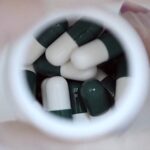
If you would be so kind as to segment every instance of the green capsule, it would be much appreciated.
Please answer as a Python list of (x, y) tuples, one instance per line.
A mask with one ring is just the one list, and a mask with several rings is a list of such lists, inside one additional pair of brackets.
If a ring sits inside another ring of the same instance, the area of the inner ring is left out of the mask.
[(48, 77), (41, 74), (37, 73), (36, 84), (36, 98), (40, 104), (43, 104), (42, 97), (41, 87), (42, 83), (42, 82)]
[(80, 95), (80, 88), (83, 82), (76, 81), (70, 80), (68, 80), (69, 91), (70, 95), (70, 99), (72, 111), (72, 114), (84, 113), (87, 112), (86, 107), (85, 107)]
[(128, 70), (127, 61), (125, 56), (122, 56), (122, 58), (121, 56), (117, 65), (116, 74), (116, 79), (123, 77), (127, 77), (128, 75)]
[(35, 61), (33, 65), (36, 72), (45, 76), (50, 77), (55, 76), (59, 76), (60, 74), (60, 67), (54, 66), (50, 64), (47, 60), (45, 56), (45, 54), (43, 54), (39, 59)]
[(65, 20), (60, 22), (59, 22), (49, 26), (38, 34), (36, 38), (38, 42), (46, 48), (52, 43), (63, 33), (67, 30), (68, 26), (68, 22)]
[(111, 95), (113, 98), (115, 95), (116, 81), (116, 80), (110, 76), (105, 73), (105, 72), (100, 69), (99, 68), (96, 76), (96, 79), (100, 81), (102, 85)]
[(78, 21), (74, 24), (72, 24), (74, 25), (70, 27), (68, 31), (67, 31), (70, 36), (74, 39), (75, 42), (76, 40), (77, 45), (80, 46), (86, 43), (87, 43), (97, 37), (100, 32), (102, 32), (103, 28), (99, 25), (91, 21), (86, 20), (84, 19)]
[(109, 60), (118, 56), (123, 53), (123, 49), (120, 43), (117, 38), (110, 33), (111, 32), (105, 31), (99, 38), (105, 45), (107, 49), (109, 56)]
[(80, 93), (85, 105), (87, 108), (89, 112), (92, 116), (97, 116), (107, 111), (112, 105), (112, 98), (108, 91), (102, 86), (101, 82), (95, 79), (91, 80), (90, 80), (83, 83), (81, 89), (80, 88)]
[(65, 110), (61, 110), (51, 111), (49, 112), (59, 117), (68, 119), (72, 119), (72, 113), (71, 109), (67, 109)]
[(110, 93), (113, 98), (115, 95), (116, 81), (112, 78), (109, 76), (105, 77), (101, 82), (101, 83), (106, 90)]
[(27, 81), (29, 88), (30, 89), (32, 94), (35, 96), (36, 94), (36, 74), (34, 72), (27, 70), (25, 70), (25, 73)]

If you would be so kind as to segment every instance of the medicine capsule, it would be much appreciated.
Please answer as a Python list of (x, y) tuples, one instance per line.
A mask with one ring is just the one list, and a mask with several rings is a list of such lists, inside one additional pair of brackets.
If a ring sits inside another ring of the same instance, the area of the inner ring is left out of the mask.
[(25, 73), (28, 85), (31, 92), (35, 97), (36, 95), (36, 75), (34, 71), (29, 70), (25, 70)]
[(109, 76), (110, 76), (114, 79), (116, 79), (116, 71), (118, 63), (119, 63), (120, 55), (117, 57), (115, 57), (115, 58), (105, 62), (97, 66), (97, 67), (103, 71)]
[(80, 93), (80, 88), (83, 82), (78, 81), (68, 80), (69, 89), (70, 97), (71, 106), (72, 110), (73, 120), (78, 121), (87, 121), (89, 120), (86, 107), (85, 106), (81, 98)]
[(122, 53), (122, 51), (123, 51), (121, 46), (117, 40), (113, 35), (108, 32), (104, 32), (99, 38), (100, 39), (96, 39), (80, 47), (76, 48), (73, 52), (71, 56), (71, 61), (75, 67), (76, 67), (79, 69), (87, 69), (91, 67), (95, 66), (111, 59), (115, 57), (116, 57)]
[(36, 98), (38, 102), (42, 105), (43, 104), (42, 99), (41, 87), (42, 83), (42, 82), (48, 77), (41, 74), (37, 73), (36, 76), (37, 74), (36, 87)]
[(116, 82), (112, 77), (107, 75), (106, 73), (99, 69), (98, 68), (98, 72), (96, 78), (96, 79), (100, 81), (102, 85), (111, 95), (113, 98), (115, 96)]
[(44, 80), (42, 84), (42, 93), (43, 105), (44, 109), (48, 112), (50, 112), (58, 116), (65, 118), (72, 118), (72, 113), (70, 101), (68, 85), (66, 80), (62, 77), (57, 76), (55, 77), (54, 77)]
[(115, 98), (116, 100), (120, 99), (120, 98), (124, 92), (125, 88), (126, 90), (127, 85), (130, 81), (130, 76), (129, 78), (128, 73), (127, 62), (125, 56), (123, 57), (121, 57), (117, 67), (116, 78), (116, 93)]
[(68, 29), (68, 31), (63, 34), (47, 48), (46, 53), (46, 57), (48, 61), (52, 64), (56, 66), (60, 66), (67, 62), (70, 58), (70, 56), (73, 50), (79, 46), (80, 46), (94, 39), (94, 38), (98, 36), (98, 35), (102, 30), (102, 28), (98, 25), (92, 22), (85, 20), (79, 20), (72, 26)]
[(87, 81), (85, 81), (82, 85), (80, 91), (81, 96), (86, 107), (87, 107), (88, 111), (89, 112), (91, 116), (97, 116), (107, 111), (112, 105), (112, 98), (109, 92), (102, 86), (101, 82), (95, 79)]
[(46, 48), (48, 48), (48, 46), (54, 42), (57, 38), (67, 30), (68, 26), (68, 22), (66, 20), (62, 20), (61, 22), (56, 23), (52, 25), (51, 25), (39, 33), (39, 34), (36, 38), (38, 42)]
[(69, 63), (64, 63), (66, 64), (62, 65), (60, 71), (62, 76), (68, 79), (76, 80), (81, 81), (83, 81), (94, 78), (96, 75), (97, 71), (97, 67), (93, 67), (85, 70), (80, 70), (74, 67), (71, 62), (67, 62)]
[(42, 75), (50, 77), (55, 76), (62, 76), (68, 79), (83, 81), (95, 77), (97, 70), (97, 68), (96, 67), (90, 68), (86, 70), (79, 70), (77, 69), (69, 62), (65, 64), (60, 67), (58, 66), (54, 66), (48, 62), (46, 58), (45, 59), (45, 54), (43, 54), (33, 65), (35, 69), (36, 72), (42, 74)]
[(40, 44), (35, 38), (36, 37), (30, 37), (30, 43), (28, 47), (27, 48), (27, 55), (25, 63), (25, 65), (31, 65), (43, 52), (44, 54), (45, 48), (45, 47)]
[(67, 21), (61, 21), (63, 22), (56, 23), (48, 27), (42, 31), (36, 36), (38, 37), (31, 37), (31, 41), (29, 46), (28, 48), (28, 52), (25, 64), (27, 65), (32, 64), (43, 52), (44, 54), (45, 49), (53, 42), (63, 33), (65, 32), (68, 26), (68, 25)]
[(50, 64), (47, 60), (45, 56), (45, 52), (43, 55), (39, 57), (40, 58), (36, 60), (33, 64), (35, 71), (38, 73), (48, 77), (57, 76), (61, 75), (60, 74), (60, 67), (54, 66)]

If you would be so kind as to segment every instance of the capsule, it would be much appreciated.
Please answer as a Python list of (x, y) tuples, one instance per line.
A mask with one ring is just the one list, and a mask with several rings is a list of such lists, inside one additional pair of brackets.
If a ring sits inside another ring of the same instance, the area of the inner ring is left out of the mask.
[(79, 20), (72, 26), (68, 29), (68, 31), (63, 34), (47, 48), (46, 53), (46, 57), (48, 61), (52, 64), (56, 66), (60, 66), (67, 62), (70, 58), (70, 56), (73, 50), (86, 43), (87, 43), (97, 37), (98, 35), (102, 30), (102, 28), (98, 25), (92, 22), (85, 20)]
[(108, 75), (114, 79), (116, 79), (116, 72), (117, 66), (119, 62), (119, 60), (121, 56), (119, 55), (120, 56), (116, 57), (115, 58), (101, 64), (97, 66), (97, 67), (103, 71)]
[(110, 93), (113, 98), (115, 97), (116, 82), (115, 79), (114, 79), (110, 76), (106, 74), (106, 73), (99, 69), (98, 68), (98, 72), (96, 78), (96, 79), (100, 81), (103, 87)]
[(56, 76), (56, 77), (49, 78), (43, 81), (42, 86), (42, 93), (43, 105), (44, 109), (48, 112), (50, 112), (56, 115), (64, 118), (68, 118), (68, 119), (72, 118), (72, 112), (71, 107), (69, 94), (69, 90), (67, 82), (63, 77)]
[[(30, 89), (31, 93), (35, 96), (36, 96), (36, 75), (34, 71), (33, 72), (31, 68), (28, 70), (24, 70), (25, 72), (26, 77), (29, 89)], [(31, 70), (30, 71), (30, 69), (31, 69)]]
[(63, 33), (67, 30), (68, 25), (67, 21), (61, 21), (63, 22), (56, 23), (50, 26), (49, 26), (38, 34), (36, 37), (31, 37), (31, 41), (29, 46), (28, 48), (28, 52), (25, 64), (28, 65), (32, 64), (32, 63), (42, 55), (47, 47), (53, 42)]
[(89, 120), (86, 107), (85, 106), (81, 98), (80, 93), (80, 88), (83, 82), (71, 80), (68, 80), (69, 89), (70, 97), (71, 106), (72, 110), (73, 120), (76, 121), (87, 121)]
[(40, 55), (40, 58), (36, 60), (33, 64), (35, 71), (40, 74), (48, 77), (56, 76), (60, 76), (60, 66), (56, 67), (58, 66), (54, 66), (50, 64), (47, 60), (45, 56), (45, 52), (41, 57)]
[(66, 63), (62, 66), (61, 67), (60, 71), (62, 76), (68, 79), (76, 80), (81, 81), (83, 81), (94, 78), (96, 75), (97, 71), (97, 67), (93, 67), (85, 70), (80, 70), (74, 67), (71, 62), (67, 62), (69, 63)]
[(37, 73), (36, 86), (36, 98), (38, 102), (42, 105), (43, 105), (42, 98), (41, 86), (43, 81), (48, 77), (41, 74)]
[(45, 48), (45, 47), (40, 44), (35, 38), (36, 37), (30, 37), (30, 43), (28, 47), (27, 48), (27, 55), (25, 63), (25, 65), (31, 65), (43, 52), (44, 54)]
[(114, 36), (108, 32), (104, 32), (99, 38), (92, 41), (80, 47), (76, 48), (73, 52), (71, 56), (71, 61), (76, 68), (81, 69), (87, 69), (89, 68), (97, 65), (107, 61), (111, 59), (116, 57), (122, 53), (122, 48), (120, 44)]
[(91, 80), (89, 80), (84, 82), (81, 87), (80, 92), (82, 98), (84, 103), (87, 108), (89, 113), (90, 113), (91, 116), (97, 116), (107, 111), (112, 105), (112, 98), (109, 92), (102, 86), (101, 82), (95, 79)]
[(121, 57), (117, 67), (116, 78), (116, 93), (115, 98), (116, 100), (120, 99), (120, 98), (124, 92), (127, 86), (127, 85), (130, 81), (130, 77), (128, 75), (128, 71), (126, 57), (124, 56), (125, 57)]
[(50, 44), (51, 44), (62, 34), (67, 30), (68, 26), (68, 22), (66, 20), (62, 20), (62, 21), (49, 26), (44, 30), (39, 33), (36, 38), (38, 42), (46, 48), (48, 48)]
[(68, 79), (76, 80), (81, 81), (82, 81), (95, 77), (97, 70), (97, 68), (95, 67), (85, 70), (79, 70), (74, 67), (70, 62), (66, 63), (60, 67), (61, 66), (54, 66), (48, 62), (45, 56), (45, 54), (43, 54), (33, 65), (34, 67), (36, 72), (48, 77), (57, 76), (62, 76)]

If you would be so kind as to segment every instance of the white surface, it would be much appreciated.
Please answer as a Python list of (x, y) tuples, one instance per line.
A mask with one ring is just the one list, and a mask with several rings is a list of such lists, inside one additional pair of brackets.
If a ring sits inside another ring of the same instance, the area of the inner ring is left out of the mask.
[(79, 69), (86, 69), (96, 66), (101, 63), (108, 60), (109, 58), (109, 54), (106, 47), (102, 41), (98, 39), (94, 40), (80, 47), (75, 49), (72, 54), (71, 57), (71, 61), (74, 66)]
[(10, 48), (10, 46), (6, 46), (1, 50), (3, 50), (0, 55), (0, 122), (11, 121), (9, 120), (14, 120), (16, 119), (14, 106), (11, 102), (11, 100), (5, 100), (5, 95), (7, 92), (8, 97), (9, 96), (9, 92), (8, 94), (7, 91), (4, 90), (4, 88), (6, 85), (5, 86), (4, 82), (6, 78), (6, 69), (7, 59)]
[(47, 80), (42, 85), (42, 90), (43, 100), (44, 108), (48, 111), (63, 110), (67, 109), (71, 109), (70, 100), (68, 85), (66, 80), (62, 77), (56, 76), (57, 77), (53, 77), (49, 79), (45, 79)]
[(46, 50), (46, 57), (49, 62), (55, 66), (60, 66), (67, 62), (70, 58), (70, 56), (72, 52), (74, 49), (75, 48), (79, 46), (76, 43), (66, 31), (64, 34), (63, 34), (52, 43)]
[(84, 81), (92, 78), (96, 76), (97, 71), (97, 67), (93, 67), (85, 70), (80, 70), (74, 67), (74, 65), (70, 62), (69, 62), (65, 64), (61, 66), (61, 67), (60, 71), (62, 76), (66, 78), (71, 79), (82, 81)]

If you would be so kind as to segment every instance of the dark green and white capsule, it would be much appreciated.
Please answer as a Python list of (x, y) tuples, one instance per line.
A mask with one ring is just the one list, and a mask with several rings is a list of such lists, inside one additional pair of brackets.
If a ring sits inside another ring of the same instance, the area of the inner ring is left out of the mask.
[(66, 63), (60, 67), (61, 66), (55, 66), (49, 63), (46, 58), (44, 53), (33, 65), (34, 67), (36, 72), (42, 74), (42, 75), (50, 77), (55, 76), (62, 76), (68, 79), (76, 80), (81, 81), (82, 81), (93, 78), (93, 76), (94, 78), (97, 72), (97, 68), (95, 67), (89, 68), (91, 69), (84, 70), (80, 70), (75, 68), (70, 62)]
[(73, 119), (76, 121), (85, 121), (89, 120), (86, 107), (85, 106), (81, 98), (80, 93), (80, 88), (83, 82), (76, 81), (70, 80), (68, 80), (69, 91), (70, 95), (71, 108), (72, 108)]
[(120, 98), (124, 92), (127, 86), (130, 81), (130, 76), (128, 75), (128, 71), (127, 60), (125, 56), (122, 57), (121, 56), (117, 67), (116, 74), (116, 93), (115, 98), (116, 100), (120, 99)]
[(45, 49), (53, 42), (63, 33), (67, 30), (68, 26), (68, 25), (67, 21), (62, 21), (57, 23), (56, 23), (49, 26), (45, 29), (41, 31), (40, 32), (36, 37), (31, 37), (31, 41), (27, 51), (28, 51), (27, 57), (26, 59), (26, 63), (24, 63), (28, 65), (31, 64), (43, 53), (44, 53)]
[(58, 116), (65, 118), (72, 118), (72, 112), (70, 102), (69, 91), (67, 81), (62, 77), (57, 76), (55, 77), (49, 78), (43, 81), (42, 86), (42, 93), (43, 105), (44, 109), (48, 112), (50, 112)]
[(25, 75), (27, 80), (27, 83), (31, 92), (35, 97), (36, 95), (36, 76), (35, 72), (34, 72), (30, 70), (23, 70), (25, 71)]
[(119, 42), (112, 34), (108, 32), (104, 32), (99, 38), (92, 41), (80, 47), (76, 48), (73, 52), (71, 56), (71, 61), (75, 67), (76, 67), (79, 69), (86, 69), (97, 65), (107, 61), (118, 56), (119, 55), (123, 52), (123, 50)]
[(37, 41), (43, 46), (46, 48), (48, 48), (49, 45), (53, 43), (56, 39), (68, 29), (68, 22), (66, 20), (62, 20), (64, 21), (58, 22), (49, 26), (45, 29), (41, 31), (40, 32), (36, 37)]
[(91, 116), (97, 116), (104, 113), (105, 112), (112, 106), (112, 98), (109, 92), (102, 86), (101, 82), (95, 79), (91, 80), (90, 80), (83, 83), (81, 89), (80, 88), (80, 93), (84, 103), (87, 108), (89, 113), (90, 113)]
[(36, 84), (36, 98), (38, 102), (42, 105), (43, 104), (42, 99), (41, 86), (42, 82), (48, 77), (43, 75), (42, 75), (38, 73), (35, 75), (37, 75)]
[(57, 76), (61, 75), (60, 74), (60, 67), (58, 66), (59, 67), (51, 65), (47, 60), (45, 56), (45, 53), (39, 57), (40, 58), (36, 60), (33, 64), (35, 71), (40, 74), (48, 77)]
[(102, 30), (102, 28), (97, 24), (91, 21), (80, 19), (82, 20), (77, 21), (74, 25), (69, 28), (68, 31), (63, 34), (52, 44), (47, 48), (46, 53), (47, 60), (52, 64), (56, 66), (58, 66), (62, 65), (68, 61), (73, 50), (78, 47), (86, 43), (87, 43), (97, 37), (98, 35)]
[(100, 81), (103, 87), (110, 93), (113, 98), (114, 98), (115, 95), (116, 83), (115, 79), (114, 79), (110, 76), (106, 74), (106, 73), (99, 69), (98, 70), (97, 74), (96, 79)]

